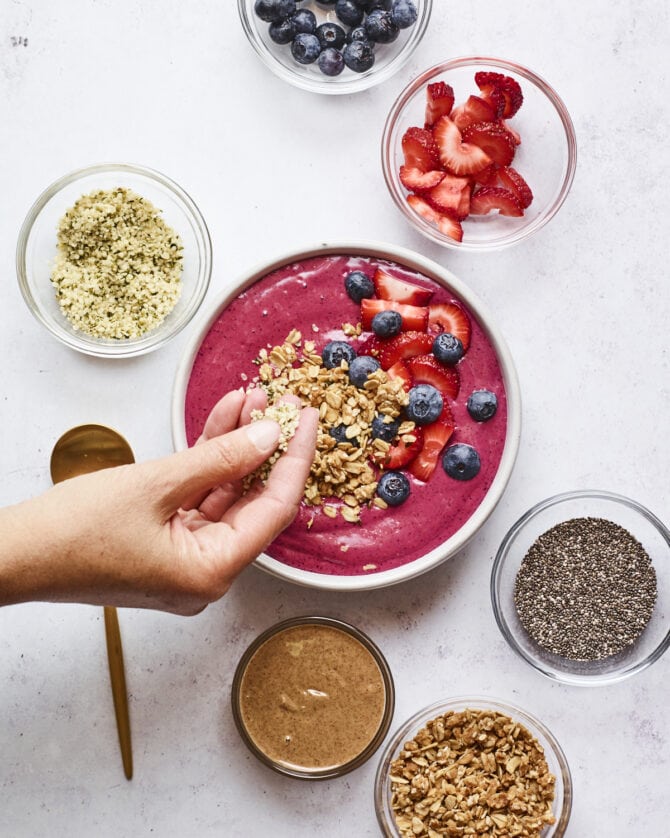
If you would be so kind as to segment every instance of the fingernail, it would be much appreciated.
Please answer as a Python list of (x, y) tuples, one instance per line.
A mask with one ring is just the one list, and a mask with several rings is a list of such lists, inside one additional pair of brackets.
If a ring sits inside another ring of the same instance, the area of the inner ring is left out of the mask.
[(269, 452), (275, 450), (280, 434), (280, 428), (278, 423), (272, 420), (267, 419), (263, 419), (250, 423), (246, 428), (248, 437), (258, 450), (262, 452)]

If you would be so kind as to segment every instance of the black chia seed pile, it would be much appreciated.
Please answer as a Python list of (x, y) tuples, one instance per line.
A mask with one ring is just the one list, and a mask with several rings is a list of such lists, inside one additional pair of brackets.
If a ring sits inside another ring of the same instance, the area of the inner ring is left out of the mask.
[(567, 520), (546, 531), (531, 546), (521, 564), (515, 580), (514, 599), (519, 619), (529, 636), (546, 650), (559, 656), (576, 661), (594, 661), (610, 657), (633, 645), (650, 621), (657, 597), (657, 579), (650, 558), (640, 543), (624, 528), (606, 519), (588, 517)]

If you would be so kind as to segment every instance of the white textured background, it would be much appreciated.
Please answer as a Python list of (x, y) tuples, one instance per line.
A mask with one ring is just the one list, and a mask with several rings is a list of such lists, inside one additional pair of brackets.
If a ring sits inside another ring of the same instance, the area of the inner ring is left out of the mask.
[[(235, 662), (254, 635), (279, 618), (316, 611), (347, 619), (367, 631), (386, 653), (397, 683), (396, 725), (420, 706), (449, 695), (482, 693), (515, 701), (543, 719), (563, 744), (574, 776), (575, 796), (569, 838), (668, 838), (670, 762), (669, 657), (623, 685), (597, 690), (560, 687), (535, 674), (509, 651), (494, 624), (487, 593), (493, 553), (508, 526), (533, 502), (561, 490), (598, 487), (629, 494), (668, 520), (669, 506), (668, 185), (670, 179), (669, 8), (665, 0), (590, 0), (580, 5), (529, 1), (457, 4), (436, 0), (432, 24), (410, 64), (383, 86), (355, 96), (320, 97), (289, 87), (266, 70), (245, 40), (233, 0), (67, 0), (0, 0), (0, 430), (0, 503), (14, 502), (49, 486), (48, 455), (55, 439), (71, 425), (95, 420), (120, 428), (142, 459), (170, 451), (169, 405), (173, 375), (189, 331), (155, 354), (131, 361), (108, 363), (74, 354), (44, 332), (23, 305), (15, 280), (14, 253), (18, 229), (29, 206), (47, 184), (74, 168), (115, 158), (161, 169), (192, 194), (209, 224), (216, 257), (210, 299), (248, 267), (285, 249), (328, 239), (369, 237), (411, 247), (449, 267), (494, 309), (517, 363), (524, 399), (522, 450), (507, 494), (477, 539), (459, 557), (404, 587), (356, 595), (317, 593), (286, 585), (250, 568), (224, 600), (193, 620), (133, 611), (121, 613), (134, 738), (135, 778), (130, 785), (122, 777), (106, 669), (101, 609), (27, 604), (0, 611), (0, 836), (92, 836), (375, 836), (372, 788), (376, 760), (338, 781), (308, 785), (276, 776), (246, 754), (227, 710)], [(398, 91), (419, 71), (446, 58), (475, 53), (507, 57), (532, 68), (554, 85), (573, 115), (579, 142), (578, 171), (571, 194), (559, 215), (532, 240), (498, 255), (456, 255), (429, 244), (406, 225), (384, 191), (378, 148), (384, 118)]]

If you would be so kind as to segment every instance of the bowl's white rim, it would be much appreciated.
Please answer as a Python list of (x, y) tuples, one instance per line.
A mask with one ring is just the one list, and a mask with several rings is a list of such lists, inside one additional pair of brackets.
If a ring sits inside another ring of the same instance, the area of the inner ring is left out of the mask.
[(293, 568), (261, 552), (254, 563), (276, 577), (301, 585), (325, 590), (344, 591), (369, 590), (393, 585), (424, 573), (461, 550), (483, 525), (497, 505), (509, 480), (518, 451), (521, 429), (521, 395), (515, 366), (506, 342), (485, 305), (463, 282), (442, 266), (408, 249), (376, 241), (353, 240), (328, 242), (290, 250), (243, 273), (228, 289), (223, 291), (213, 300), (209, 309), (195, 326), (177, 368), (173, 389), (171, 415), (173, 443), (177, 451), (187, 447), (184, 417), (184, 408), (187, 386), (196, 354), (205, 336), (224, 308), (240, 293), (271, 272), (293, 262), (319, 256), (339, 254), (388, 259), (425, 275), (454, 293), (476, 317), (492, 345), (500, 363), (507, 398), (507, 433), (498, 471), (481, 504), (464, 525), (443, 544), (415, 560), (396, 568), (360, 576), (336, 576)]

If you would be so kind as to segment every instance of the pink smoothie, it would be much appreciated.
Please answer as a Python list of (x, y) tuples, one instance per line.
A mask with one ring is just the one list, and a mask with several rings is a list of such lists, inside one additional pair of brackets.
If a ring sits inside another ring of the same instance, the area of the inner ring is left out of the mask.
[[(363, 510), (360, 525), (326, 517), (318, 508), (303, 505), (292, 525), (282, 533), (266, 551), (272, 558), (291, 566), (322, 574), (355, 575), (374, 573), (403, 565), (438, 547), (465, 523), (483, 500), (496, 474), (503, 450), (507, 425), (507, 403), (501, 370), (494, 350), (474, 316), (468, 311), (472, 325), (471, 346), (458, 364), (461, 382), (459, 397), (450, 403), (457, 428), (448, 443), (465, 442), (475, 446), (481, 460), (481, 470), (473, 480), (460, 482), (445, 475), (440, 463), (427, 484), (411, 478), (411, 495), (402, 506), (383, 510), (372, 507)], [(194, 444), (213, 405), (227, 391), (248, 385), (258, 373), (253, 361), (262, 347), (281, 344), (293, 327), (301, 330), (304, 339), (314, 339), (318, 351), (331, 339), (345, 339), (340, 324), (359, 322), (359, 307), (350, 300), (344, 289), (344, 278), (351, 270), (361, 270), (371, 276), (378, 265), (393, 275), (434, 290), (431, 303), (459, 301), (439, 284), (400, 265), (386, 260), (355, 256), (335, 255), (311, 258), (282, 267), (263, 278), (235, 298), (219, 316), (206, 335), (195, 358), (186, 394), (185, 423), (188, 445)], [(493, 391), (498, 397), (498, 411), (489, 422), (473, 422), (465, 407), (471, 391), (483, 388)]]

